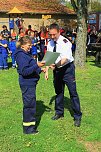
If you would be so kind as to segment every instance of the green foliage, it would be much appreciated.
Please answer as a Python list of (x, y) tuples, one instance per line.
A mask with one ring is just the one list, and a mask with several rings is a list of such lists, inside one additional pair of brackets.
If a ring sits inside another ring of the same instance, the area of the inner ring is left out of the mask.
[(71, 2), (67, 2), (66, 4), (67, 8), (73, 9), (73, 5), (72, 7)]
[(96, 2), (91, 2), (91, 10), (94, 11), (101, 11), (101, 3), (99, 2), (98, 2), (94, 1)]
[[(0, 71), (0, 108), (1, 106), (0, 113), (0, 151), (3, 152), (63, 152), (86, 152), (90, 149), (86, 146), (88, 142), (90, 147), (91, 148), (91, 145), (96, 146), (96, 142), (98, 147), (98, 143), (101, 147), (101, 122), (100, 118), (101, 114), (101, 71), (100, 67), (95, 66), (94, 62), (90, 61), (86, 63), (86, 69), (77, 69), (76, 72), (77, 85), (79, 96), (80, 96), (82, 112), (83, 112), (82, 124), (80, 128), (75, 128), (73, 124), (73, 119), (70, 114), (68, 109), (70, 105), (69, 94), (67, 88), (65, 88), (65, 115), (64, 119), (56, 121), (52, 121), (51, 118), (54, 114), (54, 97), (55, 95), (53, 86), (52, 71), (49, 71), (49, 80), (47, 81), (44, 80), (44, 75), (42, 72), (40, 80), (37, 86), (37, 117), (39, 124), (38, 129), (40, 134), (36, 135), (24, 135), (22, 132), (22, 99), (20, 90), (18, 82), (18, 75), (15, 69), (11, 69), (11, 68), (7, 71)], [(92, 149), (89, 151), (93, 151), (94, 148)]]

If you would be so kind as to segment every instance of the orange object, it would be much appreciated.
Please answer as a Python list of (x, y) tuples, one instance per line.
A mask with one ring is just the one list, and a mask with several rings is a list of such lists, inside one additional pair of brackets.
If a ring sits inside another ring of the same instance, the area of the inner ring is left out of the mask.
[(11, 37), (16, 37), (17, 35), (14, 31), (11, 35)]
[(25, 34), (23, 32), (19, 34), (21, 36), (19, 37), (24, 37)]

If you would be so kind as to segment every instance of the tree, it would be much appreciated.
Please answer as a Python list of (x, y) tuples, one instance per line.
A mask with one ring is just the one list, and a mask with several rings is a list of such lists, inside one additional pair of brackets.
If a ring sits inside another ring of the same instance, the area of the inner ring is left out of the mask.
[(77, 27), (78, 25), (77, 30), (77, 42), (76, 44), (77, 46), (75, 54), (75, 65), (80, 67), (84, 67), (85, 66), (86, 56), (86, 48), (87, 32), (87, 18), (88, 10), (87, 12), (88, 5), (87, 7), (88, 3), (88, 0), (80, 0), (74, 1), (76, 0), (71, 0), (71, 3), (74, 9), (77, 14)]

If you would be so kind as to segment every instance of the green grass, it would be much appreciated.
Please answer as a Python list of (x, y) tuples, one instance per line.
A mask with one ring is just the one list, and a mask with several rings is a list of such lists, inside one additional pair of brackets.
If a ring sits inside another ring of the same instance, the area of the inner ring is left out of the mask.
[(49, 76), (49, 80), (47, 81), (44, 80), (44, 74), (42, 74), (39, 82), (37, 86), (37, 111), (38, 125), (39, 135), (24, 135), (22, 132), (22, 99), (20, 90), (18, 82), (18, 75), (15, 69), (11, 69), (11, 68), (7, 71), (0, 71), (0, 108), (1, 106), (0, 115), (0, 152), (92, 152), (101, 151), (101, 66), (96, 66), (94, 62), (89, 59), (86, 65), (85, 69), (76, 69), (77, 88), (81, 102), (81, 106), (83, 114), (82, 120), (82, 124), (80, 128), (75, 128), (73, 124), (73, 119), (70, 114), (68, 108), (70, 104), (69, 97), (68, 89), (65, 87), (65, 115), (64, 119), (56, 121), (52, 121), (51, 118), (54, 114), (54, 98), (55, 94), (53, 86), (52, 77), (52, 72), (50, 69)]

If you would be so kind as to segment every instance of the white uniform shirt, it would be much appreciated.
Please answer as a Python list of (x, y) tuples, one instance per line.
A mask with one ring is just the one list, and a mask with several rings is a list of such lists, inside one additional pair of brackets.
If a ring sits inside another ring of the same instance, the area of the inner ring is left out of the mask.
[[(74, 59), (72, 55), (72, 44), (69, 40), (64, 37), (60, 35), (57, 41), (56, 42), (56, 52), (60, 53), (60, 55), (55, 62), (56, 65), (61, 59), (66, 58), (67, 58), (68, 61), (67, 62), (65, 65), (73, 61)], [(47, 47), (47, 51), (49, 51), (53, 52), (54, 46), (54, 41), (51, 39), (48, 43)]]

